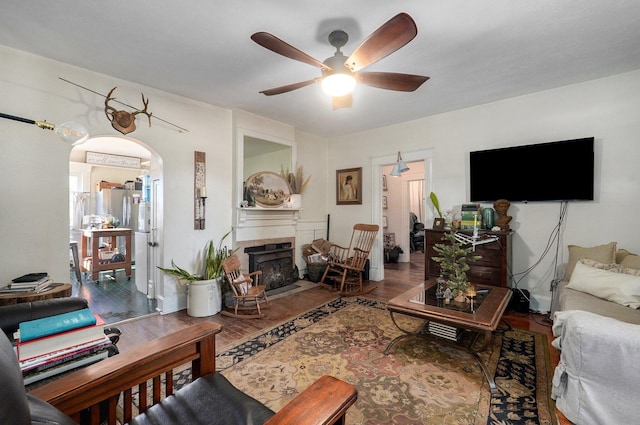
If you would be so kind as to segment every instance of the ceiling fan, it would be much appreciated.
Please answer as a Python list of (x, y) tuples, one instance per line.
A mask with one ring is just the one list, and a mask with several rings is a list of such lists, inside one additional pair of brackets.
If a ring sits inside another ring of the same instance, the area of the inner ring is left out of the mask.
[(323, 76), (312, 79), (266, 90), (259, 92), (268, 96), (286, 93), (318, 82), (322, 84), (324, 91), (332, 96), (334, 110), (345, 107), (350, 107), (352, 103), (352, 91), (356, 82), (383, 89), (409, 92), (418, 89), (430, 77), (410, 74), (383, 72), (367, 72), (361, 70), (400, 49), (417, 36), (417, 28), (413, 19), (407, 13), (400, 13), (381, 26), (359, 45), (348, 58), (340, 50), (348, 41), (348, 34), (340, 29), (332, 32), (328, 36), (330, 44), (336, 48), (335, 55), (321, 62), (273, 35), (266, 32), (258, 32), (252, 35), (251, 39), (258, 44), (280, 55), (320, 68)]

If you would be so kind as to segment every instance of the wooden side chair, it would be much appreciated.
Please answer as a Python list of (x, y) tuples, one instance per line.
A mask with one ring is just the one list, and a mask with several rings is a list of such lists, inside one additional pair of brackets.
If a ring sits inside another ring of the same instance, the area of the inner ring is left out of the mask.
[(264, 317), (261, 308), (261, 304), (268, 304), (268, 300), (265, 291), (266, 285), (259, 285), (259, 277), (263, 274), (261, 270), (250, 273), (242, 273), (240, 266), (240, 259), (234, 254), (223, 260), (222, 264), (225, 275), (232, 289), (234, 301), (233, 312), (228, 308), (222, 311), (222, 314), (233, 317), (240, 318), (259, 318)]
[(334, 289), (334, 285), (325, 282), (325, 280), (330, 280), (339, 285), (339, 290), (341, 295), (360, 295), (368, 293), (375, 289), (377, 286), (370, 286), (365, 289), (363, 285), (363, 273), (365, 269), (366, 261), (369, 255), (379, 229), (379, 225), (369, 224), (358, 224), (354, 225), (349, 247), (344, 247), (337, 245), (333, 245), (329, 252), (329, 261), (320, 281), (319, 284)]

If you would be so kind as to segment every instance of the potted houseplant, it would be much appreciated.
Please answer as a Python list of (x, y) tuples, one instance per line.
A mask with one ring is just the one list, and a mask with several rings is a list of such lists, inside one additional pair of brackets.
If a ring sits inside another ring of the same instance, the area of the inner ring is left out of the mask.
[(468, 262), (477, 260), (483, 257), (473, 254), (473, 247), (462, 243), (456, 239), (454, 230), (443, 234), (448, 243), (439, 243), (434, 245), (434, 250), (440, 255), (432, 258), (435, 262), (439, 263), (442, 277), (446, 282), (447, 287), (456, 301), (464, 301), (464, 297), (467, 291), (472, 286), (468, 279), (466, 273), (470, 268)]
[(228, 231), (220, 240), (217, 247), (212, 240), (208, 241), (204, 251), (204, 268), (202, 273), (193, 273), (175, 264), (173, 260), (171, 262), (171, 268), (158, 267), (159, 269), (176, 278), (179, 283), (186, 286), (187, 300), (187, 312), (190, 316), (199, 317), (209, 316), (220, 312), (222, 308), (223, 260), (233, 253), (227, 246), (223, 246), (223, 242), (229, 235), (232, 231)]

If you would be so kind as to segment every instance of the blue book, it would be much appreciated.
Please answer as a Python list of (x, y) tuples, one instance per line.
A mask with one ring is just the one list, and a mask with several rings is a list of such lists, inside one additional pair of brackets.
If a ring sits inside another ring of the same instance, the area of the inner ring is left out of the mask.
[(20, 323), (19, 328), (19, 340), (23, 342), (87, 326), (91, 326), (96, 324), (96, 318), (90, 310), (87, 308), (66, 313), (25, 322)]

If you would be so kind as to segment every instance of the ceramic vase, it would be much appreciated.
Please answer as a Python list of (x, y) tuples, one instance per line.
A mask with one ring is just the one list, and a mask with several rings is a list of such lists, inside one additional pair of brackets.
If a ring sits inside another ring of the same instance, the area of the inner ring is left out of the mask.
[(495, 213), (494, 209), (489, 207), (490, 208), (484, 208), (482, 212), (483, 216), (483, 221), (485, 230), (486, 229), (491, 229), (494, 225), (494, 217)]

